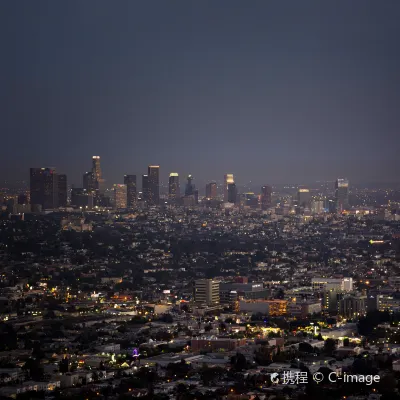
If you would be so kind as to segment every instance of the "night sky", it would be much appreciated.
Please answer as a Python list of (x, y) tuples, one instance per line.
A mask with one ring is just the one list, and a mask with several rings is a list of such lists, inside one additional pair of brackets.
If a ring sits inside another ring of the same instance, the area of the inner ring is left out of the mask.
[(91, 155), (100, 155), (107, 183), (122, 183), (124, 173), (141, 175), (146, 172), (148, 164), (160, 164), (163, 182), (171, 170), (184, 175), (191, 173), (201, 182), (222, 178), (224, 173), (234, 173), (239, 184), (251, 180), (256, 184), (333, 180), (339, 176), (347, 176), (352, 182), (399, 181), (400, 159), (400, 0), (373, 1), (361, 0), (312, 1), (222, 0), (141, 0), (58, 0), (3, 0), (0, 4), (0, 40), (1, 50), (0, 73), (0, 179), (28, 179), (30, 167), (53, 166), (68, 175), (70, 183), (81, 185), (81, 174), (91, 167)]

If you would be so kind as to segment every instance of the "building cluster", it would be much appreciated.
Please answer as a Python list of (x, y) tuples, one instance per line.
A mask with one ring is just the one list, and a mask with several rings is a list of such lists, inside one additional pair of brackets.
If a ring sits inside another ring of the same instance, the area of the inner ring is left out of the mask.
[[(69, 189), (67, 185), (67, 176), (56, 172), (55, 168), (31, 168), (29, 197), (20, 197), (16, 211), (21, 212), (31, 211), (38, 212), (66, 207), (89, 209), (99, 208), (122, 209), (135, 209), (138, 205), (155, 206), (162, 204), (190, 207), (201, 205), (213, 206), (224, 203), (226, 208), (234, 207), (241, 208), (247, 207), (269, 212), (277, 203), (272, 186), (263, 184), (259, 194), (250, 191), (240, 190), (235, 181), (233, 174), (225, 174), (222, 186), (218, 187), (216, 182), (207, 183), (205, 189), (204, 196), (199, 197), (199, 192), (194, 183), (194, 177), (189, 174), (183, 191), (181, 191), (180, 178), (179, 174), (173, 171), (169, 175), (167, 193), (160, 193), (160, 167), (156, 165), (149, 165), (147, 174), (141, 176), (141, 192), (138, 188), (137, 176), (133, 174), (124, 175), (123, 183), (113, 185), (108, 188), (102, 174), (99, 156), (92, 156), (92, 169), (83, 174), (82, 187), (73, 187)], [(340, 178), (335, 182), (335, 193), (330, 196), (322, 196), (320, 192), (313, 194), (309, 188), (301, 187), (297, 188), (297, 195), (289, 202), (284, 197), (281, 206), (284, 212), (289, 212), (293, 209), (298, 213), (313, 215), (328, 212), (344, 212), (350, 209), (348, 180)]]

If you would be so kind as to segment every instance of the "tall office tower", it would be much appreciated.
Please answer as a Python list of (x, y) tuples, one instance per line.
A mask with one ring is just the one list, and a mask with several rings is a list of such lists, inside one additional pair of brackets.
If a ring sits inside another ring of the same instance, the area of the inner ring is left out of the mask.
[(90, 204), (90, 198), (92, 198), (92, 194), (87, 191), (86, 189), (82, 188), (72, 188), (71, 191), (71, 206), (76, 207), (88, 207)]
[(225, 174), (224, 177), (224, 202), (228, 202), (228, 185), (231, 184), (235, 183), (233, 174)]
[(297, 195), (298, 205), (300, 207), (309, 207), (309, 205), (311, 198), (309, 189), (305, 188), (299, 188), (298, 191)]
[(169, 176), (169, 199), (172, 200), (177, 200), (180, 196), (180, 188), (179, 177), (178, 173), (171, 172)]
[(338, 178), (336, 181), (335, 186), (335, 190), (336, 210), (337, 212), (341, 212), (349, 208), (349, 182), (347, 179), (343, 178)]
[(208, 306), (217, 305), (219, 304), (219, 292), (220, 282), (210, 279), (202, 279), (194, 281), (194, 299), (197, 304), (204, 304)]
[(127, 185), (123, 184), (115, 184), (113, 185), (114, 195), (114, 208), (116, 209), (120, 209), (127, 208)]
[(91, 192), (95, 191), (96, 187), (96, 185), (93, 172), (89, 171), (90, 172), (86, 172), (83, 176), (83, 188), (89, 192)]
[(67, 185), (67, 176), (64, 174), (59, 174), (57, 175), (58, 181), (58, 207), (66, 207), (67, 205), (68, 192)]
[(235, 204), (237, 200), (237, 190), (236, 185), (235, 183), (231, 183), (229, 184), (228, 185), (228, 202), (231, 203)]
[(272, 204), (272, 190), (271, 186), (267, 185), (263, 185), (261, 189), (261, 208), (262, 210), (266, 210), (270, 208)]
[(98, 193), (103, 194), (104, 194), (105, 190), (105, 181), (102, 177), (102, 173), (100, 165), (100, 156), (93, 156), (92, 159), (92, 171), (95, 190), (97, 190)]
[(190, 196), (194, 195), (195, 187), (195, 186), (193, 183), (193, 176), (189, 174), (187, 178), (187, 183), (185, 189), (185, 196)]
[(217, 186), (215, 182), (211, 182), (206, 185), (206, 198), (209, 199), (215, 199), (217, 196)]
[(40, 206), (42, 210), (47, 209), (55, 209), (58, 205), (58, 181), (56, 172), (54, 168), (30, 168), (30, 203), (33, 210), (39, 206)]
[(93, 156), (92, 159), (92, 172), (94, 177), (94, 181), (99, 182), (102, 177), (101, 169), (100, 164), (100, 156)]
[(324, 211), (324, 201), (320, 199), (313, 199), (310, 204), (310, 209), (312, 214), (322, 214)]
[(152, 205), (158, 205), (159, 203), (159, 166), (150, 165), (149, 167), (148, 165), (148, 175), (149, 197), (149, 204)]
[(136, 175), (124, 175), (124, 184), (126, 185), (127, 189), (127, 207), (130, 208), (135, 208), (137, 200), (136, 178)]
[(149, 179), (148, 175), (142, 175), (142, 200), (148, 203), (150, 199), (150, 192), (149, 183)]

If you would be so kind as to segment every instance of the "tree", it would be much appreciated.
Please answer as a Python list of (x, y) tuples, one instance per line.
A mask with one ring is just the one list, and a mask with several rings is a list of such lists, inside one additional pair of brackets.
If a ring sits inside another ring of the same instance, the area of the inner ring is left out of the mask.
[(166, 323), (173, 323), (173, 318), (171, 314), (163, 314), (162, 318), (161, 316), (161, 321), (165, 322)]
[(336, 349), (336, 341), (333, 339), (329, 338), (325, 340), (324, 346), (324, 350), (328, 355), (332, 355), (333, 353)]
[(300, 352), (309, 353), (314, 353), (314, 349), (312, 345), (306, 342), (301, 342), (299, 345), (299, 350)]
[(247, 361), (244, 355), (240, 353), (237, 353), (235, 357), (234, 355), (231, 359), (231, 363), (234, 367), (236, 371), (240, 372), (245, 369), (246, 369), (247, 365)]

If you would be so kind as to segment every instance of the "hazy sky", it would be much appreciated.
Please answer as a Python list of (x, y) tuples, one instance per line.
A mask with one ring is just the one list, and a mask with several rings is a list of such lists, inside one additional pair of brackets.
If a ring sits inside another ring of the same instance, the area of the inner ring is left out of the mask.
[(235, 174), (239, 184), (250, 180), (259, 183), (308, 182), (345, 176), (354, 181), (398, 181), (400, 166), (400, 0), (338, 0), (334, 1), (200, 0), (106, 0), (2, 0), (0, 4), (0, 40), (1, 50), (0, 75), (0, 178), (28, 179), (28, 168), (34, 166), (53, 166), (68, 175), (70, 182), (80, 185), (82, 173), (90, 168), (91, 155), (100, 155), (105, 177), (109, 183), (122, 183), (125, 172), (140, 175), (146, 172), (148, 164), (160, 164), (163, 181), (169, 172), (190, 173), (202, 181), (221, 178), (227, 172)]

